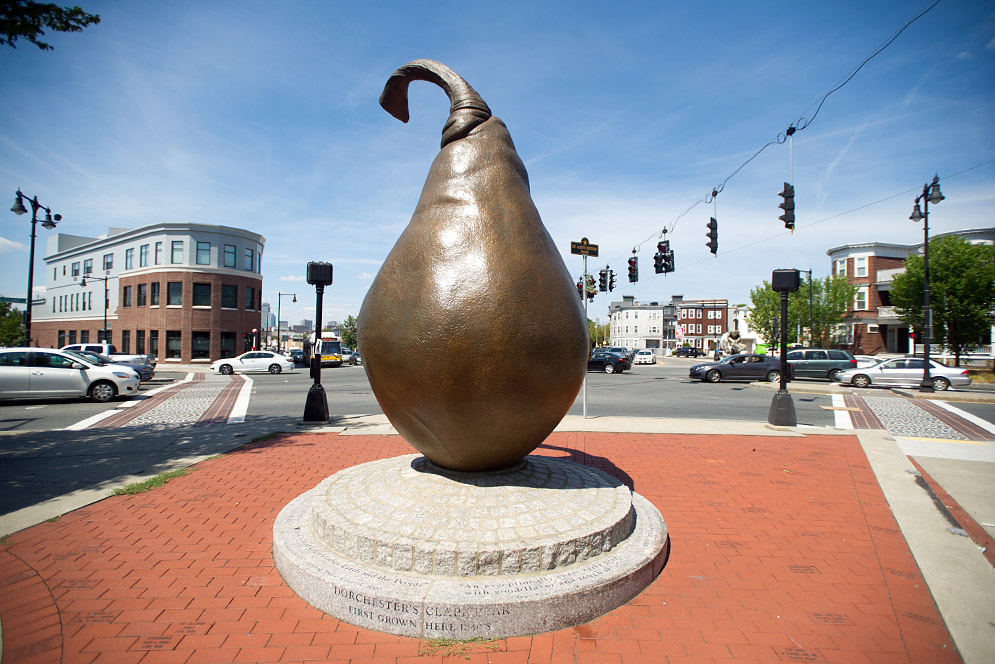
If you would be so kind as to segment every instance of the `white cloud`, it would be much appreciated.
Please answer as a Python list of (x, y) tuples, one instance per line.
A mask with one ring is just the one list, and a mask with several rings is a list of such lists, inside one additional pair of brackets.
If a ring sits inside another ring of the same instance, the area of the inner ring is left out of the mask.
[(19, 251), (23, 251), (27, 250), (27, 246), (19, 242), (13, 241), (0, 237), (0, 253)]
[(279, 281), (300, 282), (306, 282), (306, 276), (286, 275), (279, 277)]
[(960, 60), (966, 60), (971, 59), (974, 57), (972, 53), (968, 51), (963, 51), (958, 54), (957, 57)]
[(985, 48), (988, 49), (995, 49), (995, 37), (994, 37), (986, 44)]
[(375, 275), (367, 272), (362, 272), (357, 278), (358, 280), (365, 281), (371, 280), (373, 279)]

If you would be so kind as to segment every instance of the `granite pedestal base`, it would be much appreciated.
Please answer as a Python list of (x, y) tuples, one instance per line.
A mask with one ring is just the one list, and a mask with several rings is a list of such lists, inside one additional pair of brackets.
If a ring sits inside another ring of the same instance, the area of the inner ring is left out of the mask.
[(364, 628), (423, 638), (504, 637), (538, 633), (586, 622), (630, 600), (655, 578), (665, 562), (669, 544), (666, 525), (657, 508), (606, 472), (564, 460), (529, 455), (514, 468), (489, 473), (461, 473), (440, 468), (417, 454), (367, 463), (340, 471), (289, 503), (278, 516), (274, 528), (274, 562), (285, 580), (298, 595), (326, 613)]

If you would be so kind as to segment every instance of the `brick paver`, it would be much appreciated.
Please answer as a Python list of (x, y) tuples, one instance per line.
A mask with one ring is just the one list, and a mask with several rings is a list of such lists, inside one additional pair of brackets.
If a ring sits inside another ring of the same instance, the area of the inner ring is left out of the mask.
[(113, 497), (9, 537), (0, 549), (0, 619), (3, 625), (4, 662), (187, 662), (337, 661), (436, 664), (463, 662), (527, 663), (594, 662), (631, 663), (753, 661), (840, 662), (956, 662), (960, 659), (855, 436), (758, 437), (583, 433), (556, 433), (535, 453), (575, 460), (612, 473), (654, 503), (666, 519), (671, 537), (671, 555), (661, 575), (633, 601), (591, 622), (552, 633), (465, 646), (468, 658), (439, 644), (363, 630), (320, 613), (289, 590), (275, 570), (271, 555), (273, 521), (284, 504), (338, 470), (361, 462), (413, 452), (398, 436), (343, 436), (328, 434), (290, 434), (247, 446), (195, 466), (192, 473), (144, 495)]

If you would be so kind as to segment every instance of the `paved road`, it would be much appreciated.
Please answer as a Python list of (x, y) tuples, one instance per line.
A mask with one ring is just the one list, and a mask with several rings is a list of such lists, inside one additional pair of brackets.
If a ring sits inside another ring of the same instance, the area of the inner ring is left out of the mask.
[[(261, 434), (298, 429), (311, 381), (305, 370), (282, 374), (224, 377), (202, 373), (158, 372), (156, 383), (143, 387), (141, 398), (109, 404), (45, 401), (0, 403), (0, 516), (0, 531), (11, 514), (23, 513), (17, 524), (104, 496), (113, 488), (162, 471), (189, 465), (201, 458), (231, 449)], [(931, 458), (991, 462), (995, 468), (995, 448), (985, 431), (995, 432), (995, 403), (952, 403), (943, 411), (928, 412), (911, 400), (884, 390), (863, 390), (860, 404), (844, 403), (842, 395), (828, 395), (825, 382), (799, 381), (791, 385), (799, 425), (848, 428), (860, 425), (855, 414), (868, 413), (866, 420), (899, 435), (907, 454)], [(620, 375), (587, 374), (587, 413), (593, 419), (615, 416), (698, 421), (717, 420), (766, 423), (773, 391), (741, 383), (709, 384), (687, 380), (687, 370), (695, 360), (672, 359), (661, 365), (640, 366)], [(332, 416), (382, 414), (361, 366), (323, 370), (323, 381)], [(945, 414), (976, 420), (974, 429), (957, 428), (944, 421)], [(580, 416), (584, 407), (580, 395), (569, 415)]]

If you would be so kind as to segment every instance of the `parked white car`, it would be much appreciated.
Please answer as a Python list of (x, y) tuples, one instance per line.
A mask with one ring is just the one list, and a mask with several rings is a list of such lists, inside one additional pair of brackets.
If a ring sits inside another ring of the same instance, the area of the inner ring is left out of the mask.
[(236, 357), (217, 360), (210, 365), (213, 373), (228, 375), (235, 373), (267, 372), (277, 374), (283, 371), (292, 371), (295, 367), (294, 361), (283, 355), (267, 351), (252, 351)]
[(18, 347), (0, 349), (0, 399), (31, 398), (73, 398), (88, 397), (96, 401), (106, 402), (120, 395), (129, 396), (137, 393), (140, 382), (139, 375), (132, 369), (118, 365), (98, 365), (82, 357), (52, 349)]
[(655, 353), (649, 349), (641, 349), (636, 351), (633, 360), (633, 364), (655, 364), (657, 362)]
[[(921, 385), (924, 369), (924, 358), (898, 358), (883, 361), (869, 367), (860, 367), (842, 372), (838, 379), (840, 383), (852, 385), (856, 387), (866, 387), (871, 385), (915, 387)], [(951, 367), (930, 360), (930, 377), (934, 389), (938, 391), (946, 390), (951, 386), (964, 386), (972, 384), (967, 368)]]

